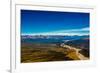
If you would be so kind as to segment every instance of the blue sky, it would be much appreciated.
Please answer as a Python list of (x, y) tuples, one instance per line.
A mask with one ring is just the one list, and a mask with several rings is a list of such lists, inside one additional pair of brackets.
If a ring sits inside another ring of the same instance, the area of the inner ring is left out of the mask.
[(56, 34), (61, 35), (88, 35), (89, 33), (89, 13), (85, 13), (73, 12), (64, 12), (48, 11), (44, 11), (28, 10), (21, 10), (21, 34), (25, 34), (38, 35), (58, 35)]

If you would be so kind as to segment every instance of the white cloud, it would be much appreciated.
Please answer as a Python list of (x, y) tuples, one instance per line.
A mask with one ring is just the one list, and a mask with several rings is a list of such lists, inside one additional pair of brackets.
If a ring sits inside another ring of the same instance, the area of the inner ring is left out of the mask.
[[(76, 35), (80, 35), (78, 36), (84, 35), (88, 35), (89, 33), (88, 34), (89, 30), (89, 27), (85, 27), (87, 28), (76, 29), (64, 30), (55, 31), (49, 32), (37, 33), (27, 34), (30, 35), (72, 35), (70, 36)], [(85, 33), (82, 33), (82, 31), (85, 31)], [(23, 35), (25, 35), (24, 33)]]
[(89, 27), (87, 27), (85, 28), (80, 29), (84, 31), (89, 31)]
[(53, 31), (56, 32), (60, 32), (64, 33), (69, 32), (78, 32), (85, 31), (89, 31), (89, 27), (84, 27), (86, 28), (75, 29), (65, 30)]

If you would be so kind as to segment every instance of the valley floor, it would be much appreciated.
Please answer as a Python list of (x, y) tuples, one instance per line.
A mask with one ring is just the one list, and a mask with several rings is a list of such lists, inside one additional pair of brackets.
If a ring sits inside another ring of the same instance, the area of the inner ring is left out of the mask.
[(63, 44), (58, 45), (54, 44), (30, 44), (32, 45), (29, 44), (25, 45), (27, 44), (22, 45), (21, 50), (21, 61), (22, 63), (41, 62), (56, 61), (69, 61), (73, 60), (71, 61), (76, 60), (88, 60), (89, 58), (84, 56), (84, 55), (79, 52), (81, 49), (76, 48), (68, 45), (66, 45), (62, 43)]

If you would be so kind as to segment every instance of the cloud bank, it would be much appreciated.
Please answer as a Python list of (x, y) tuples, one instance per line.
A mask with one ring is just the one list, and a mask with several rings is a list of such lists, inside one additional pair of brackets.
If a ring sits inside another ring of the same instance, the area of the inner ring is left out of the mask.
[(25, 34), (25, 33), (21, 35), (67, 35), (71, 36), (76, 35), (82, 36), (83, 35), (89, 35), (89, 27), (84, 27), (86, 28), (74, 29), (62, 30), (54, 31), (48, 32), (36, 33)]

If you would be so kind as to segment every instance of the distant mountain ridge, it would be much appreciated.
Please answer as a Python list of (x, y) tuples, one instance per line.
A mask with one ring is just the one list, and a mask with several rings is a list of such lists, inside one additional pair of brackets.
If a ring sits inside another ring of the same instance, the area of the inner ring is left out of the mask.
[(64, 38), (68, 39), (69, 38), (88, 38), (89, 36), (90, 35), (85, 35), (81, 36), (75, 35), (71, 36), (67, 35), (21, 35), (22, 40), (24, 38), (29, 38), (33, 39), (38, 38), (43, 38), (47, 39), (54, 38), (55, 39)]
[(34, 35), (36, 36), (30, 35), (22, 35), (21, 38), (21, 42), (28, 43), (56, 43), (54, 44), (58, 43), (61, 44), (59, 43), (64, 43), (70, 41), (81, 39), (85, 38), (89, 38), (89, 36), (88, 35), (82, 36), (78, 36), (74, 35), (76, 36), (72, 36), (58, 35)]

